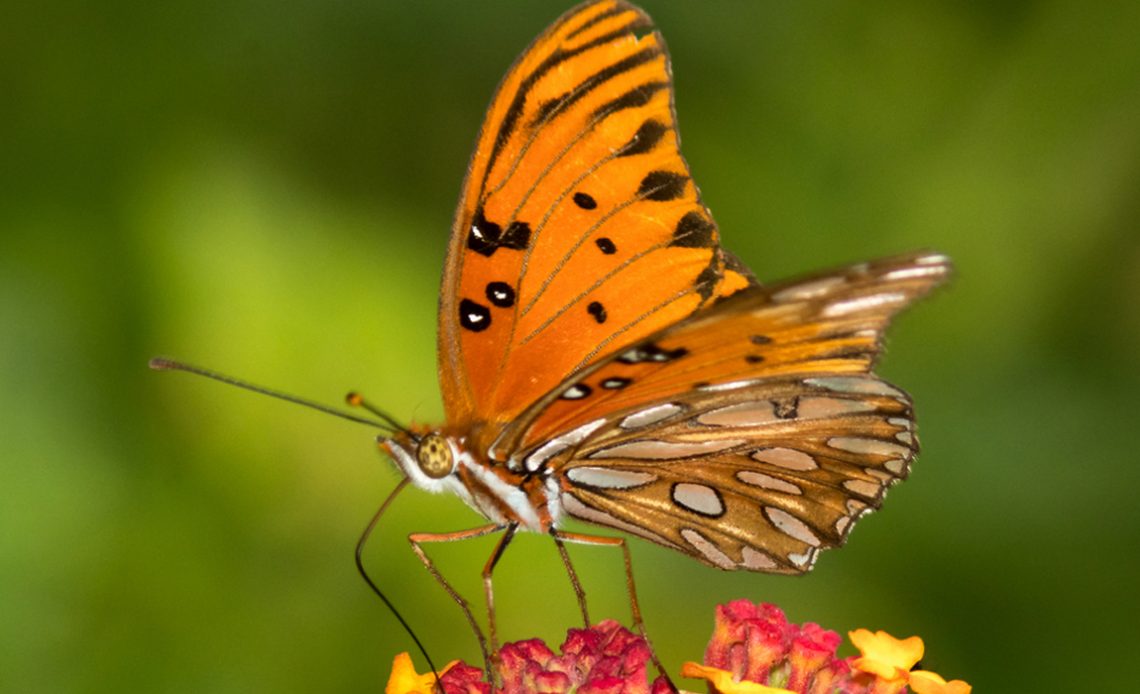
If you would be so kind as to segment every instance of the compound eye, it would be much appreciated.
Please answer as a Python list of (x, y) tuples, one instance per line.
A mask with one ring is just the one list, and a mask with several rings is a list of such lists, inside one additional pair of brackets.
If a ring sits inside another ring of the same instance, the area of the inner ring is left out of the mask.
[(417, 450), (417, 460), (422, 472), (429, 477), (435, 479), (440, 479), (450, 474), (453, 468), (453, 459), (451, 450), (443, 437), (437, 434), (429, 434), (420, 441)]

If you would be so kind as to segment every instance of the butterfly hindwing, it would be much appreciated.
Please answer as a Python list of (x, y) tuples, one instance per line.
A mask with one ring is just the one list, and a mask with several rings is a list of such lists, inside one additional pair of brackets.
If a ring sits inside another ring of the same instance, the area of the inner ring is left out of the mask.
[(559, 475), (564, 510), (572, 516), (633, 532), (721, 567), (784, 572), (807, 571), (819, 549), (841, 544), (853, 520), (878, 504), (887, 485), (904, 477), (917, 448), (908, 396), (869, 372), (881, 348), (881, 334), (894, 314), (944, 280), (950, 269), (945, 256), (918, 254), (862, 264), (792, 282), (748, 290), (566, 380), (503, 434), (502, 449), (527, 451), (513, 459), (517, 467), (536, 472), (545, 468)]
[(581, 5), (556, 22), (523, 53), (499, 87), (478, 141), (456, 215), (444, 275), (440, 311), (440, 373), (449, 422), (458, 426), (479, 425), (475, 443), (488, 444), (508, 422), (569, 374), (591, 365), (625, 344), (633, 343), (752, 283), (720, 248), (718, 230), (700, 198), (679, 149), (669, 64), (662, 40), (642, 11), (621, 1), (607, 0)]

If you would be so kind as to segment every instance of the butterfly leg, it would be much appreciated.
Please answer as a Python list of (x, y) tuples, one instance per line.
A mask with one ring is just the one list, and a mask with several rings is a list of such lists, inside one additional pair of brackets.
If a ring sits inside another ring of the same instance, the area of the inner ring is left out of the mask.
[(488, 614), (488, 622), (492, 655), (497, 661), (499, 648), (496, 625), (492, 578), (494, 569), (506, 548), (512, 539), (518, 527), (518, 523), (510, 523), (484, 567), (482, 574), (484, 585), (485, 597)]
[(665, 679), (674, 692), (678, 690), (662, 665), (650, 640), (643, 622), (637, 597), (635, 584), (632, 571), (632, 561), (627, 542), (624, 538), (587, 535), (554, 530), (552, 534), (556, 539), (583, 545), (611, 547), (618, 547), (622, 551), (626, 578), (627, 591), (629, 596), (633, 622), (635, 627), (648, 646), (652, 660), (658, 671)]
[(591, 621), (588, 614), (586, 595), (578, 576), (572, 564), (564, 543), (558, 532), (552, 528), (550, 533), (555, 543), (568, 575), (577, 599), (581, 612), (585, 628), (591, 627)]
[[(421, 545), (427, 543), (451, 542), (481, 537), (508, 529), (509, 525), (489, 524), (468, 530), (445, 533), (414, 533), (407, 536), (414, 552), (433, 577), (445, 591), (460, 607), (478, 641), (487, 671), (491, 673), (491, 655), (493, 651), (488, 649), (487, 638), (475, 619), (468, 603), (451, 585), (442, 575)], [(491, 621), (491, 633), (494, 634), (494, 625)], [(505, 546), (502, 541), (499, 546)]]

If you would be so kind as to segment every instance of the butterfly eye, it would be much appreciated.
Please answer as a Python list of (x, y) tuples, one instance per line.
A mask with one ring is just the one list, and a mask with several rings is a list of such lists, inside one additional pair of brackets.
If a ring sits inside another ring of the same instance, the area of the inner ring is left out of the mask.
[(443, 437), (437, 434), (429, 434), (420, 441), (417, 450), (417, 461), (423, 473), (432, 479), (440, 479), (450, 474), (453, 468), (453, 458), (451, 450)]

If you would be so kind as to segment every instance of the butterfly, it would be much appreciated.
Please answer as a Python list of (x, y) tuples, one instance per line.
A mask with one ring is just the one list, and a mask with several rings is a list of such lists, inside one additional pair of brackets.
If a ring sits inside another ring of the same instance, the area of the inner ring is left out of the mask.
[[(492, 583), (494, 566), (518, 530), (551, 535), (568, 572), (585, 622), (590, 624), (584, 594), (564, 543), (604, 545), (622, 549), (634, 624), (645, 637), (625, 538), (566, 532), (562, 525), (571, 518), (649, 540), (719, 569), (798, 574), (811, 569), (820, 551), (844, 543), (856, 519), (879, 506), (888, 487), (906, 477), (918, 447), (910, 397), (872, 372), (889, 319), (949, 277), (951, 261), (937, 253), (912, 253), (764, 286), (720, 243), (720, 231), (702, 202), (679, 148), (669, 56), (646, 13), (621, 0), (586, 1), (559, 18), (522, 53), (503, 79), (491, 103), (463, 184), (443, 274), (438, 320), (438, 368), (447, 421), (442, 426), (405, 426), (356, 396), (349, 399), (383, 419), (379, 444), (404, 475), (360, 540), (356, 557), (378, 517), (407, 485), (456, 495), (489, 522), (475, 529), (408, 536), (418, 558), (460, 607), (478, 639), (489, 671), (497, 648)], [(440, 573), (423, 546), (502, 533), (483, 574), (490, 640), (484, 635), (468, 604)], [(158, 358), (154, 368), (188, 370), (248, 387), (233, 379)], [(328, 411), (326, 407), (257, 387), (259, 391)]]
[[(505, 533), (483, 573), (489, 602), (493, 566), (517, 530), (553, 535), (584, 605), (563, 541), (625, 546), (623, 539), (567, 533), (559, 528), (571, 518), (644, 538), (721, 569), (796, 574), (809, 571), (821, 550), (843, 544), (856, 518), (879, 506), (887, 487), (904, 478), (918, 447), (909, 396), (871, 373), (889, 319), (948, 277), (950, 262), (938, 253), (918, 253), (866, 263), (766, 286), (721, 246), (719, 229), (703, 204), (679, 148), (669, 57), (647, 14), (622, 0), (603, 0), (581, 4), (558, 19), (521, 54), (498, 87), (479, 136), (455, 216), (443, 275), (438, 320), (438, 367), (447, 420), (442, 426), (402, 428), (380, 442), (407, 479), (422, 490), (453, 493), (490, 522), (474, 530), (411, 536), (415, 552), (462, 607), (478, 635), (474, 617), (421, 549), (425, 543)], [(635, 621), (641, 620), (629, 578)]]

